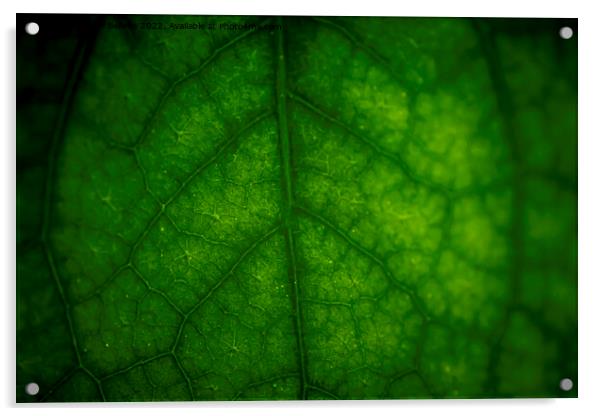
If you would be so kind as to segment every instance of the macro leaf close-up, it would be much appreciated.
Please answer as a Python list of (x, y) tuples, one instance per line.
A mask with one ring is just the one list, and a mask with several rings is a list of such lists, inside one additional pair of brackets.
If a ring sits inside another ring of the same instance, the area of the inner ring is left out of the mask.
[[(488, 398), (577, 397), (577, 19), (567, 19), (102, 15), (17, 15), (18, 23), (39, 22), (39, 34), (17, 33), (17, 248), (16, 401), (21, 402)], [(558, 32), (566, 25), (575, 33), (566, 40)]]

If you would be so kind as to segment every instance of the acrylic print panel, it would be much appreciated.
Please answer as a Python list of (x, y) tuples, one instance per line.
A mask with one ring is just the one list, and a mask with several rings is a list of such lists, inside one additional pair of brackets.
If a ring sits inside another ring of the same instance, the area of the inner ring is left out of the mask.
[[(560, 19), (494, 19), (361, 17), (17, 15), (17, 401), (143, 401), (577, 397), (577, 20)], [(35, 36), (24, 31), (28, 22), (38, 23)]]

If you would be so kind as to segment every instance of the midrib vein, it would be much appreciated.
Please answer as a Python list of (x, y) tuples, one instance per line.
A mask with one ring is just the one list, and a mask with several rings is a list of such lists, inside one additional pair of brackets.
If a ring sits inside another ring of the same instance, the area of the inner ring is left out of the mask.
[(277, 31), (276, 60), (276, 94), (281, 170), (282, 192), (282, 206), (283, 226), (288, 264), (288, 271), (289, 281), (292, 287), (292, 304), (298, 356), (298, 364), (300, 368), (300, 399), (307, 399), (307, 371), (303, 330), (303, 318), (299, 300), (300, 296), (299, 278), (297, 272), (295, 249), (295, 241), (293, 229), (293, 211), (294, 201), (291, 158), (291, 148), (288, 128), (286, 64), (284, 51), (285, 45), (284, 33), (285, 28), (280, 16), (277, 21), (281, 29)]

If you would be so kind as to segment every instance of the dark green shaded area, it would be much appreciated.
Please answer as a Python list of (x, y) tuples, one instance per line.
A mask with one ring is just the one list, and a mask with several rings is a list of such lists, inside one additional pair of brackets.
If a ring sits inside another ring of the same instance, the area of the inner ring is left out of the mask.
[[(568, 24), (577, 33), (577, 20), (536, 19), (357, 18), (218, 16), (18, 16), (18, 23), (40, 21), (41, 33), (34, 38), (18, 31), (17, 42), (17, 401), (122, 401), (553, 397), (577, 397), (577, 39), (561, 40), (557, 30)], [(29, 381), (40, 384), (40, 395), (29, 398), (23, 388)], [(568, 377), (576, 384), (570, 393), (559, 390), (560, 379)], [(238, 30), (220, 29), (220, 24), (237, 24)], [(185, 23), (203, 28), (172, 30)], [(270, 30), (246, 30), (254, 24)]]

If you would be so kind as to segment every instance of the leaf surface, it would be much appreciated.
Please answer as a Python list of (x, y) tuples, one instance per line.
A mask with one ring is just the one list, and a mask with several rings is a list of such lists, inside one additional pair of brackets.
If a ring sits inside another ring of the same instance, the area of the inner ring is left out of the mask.
[[(42, 401), (240, 400), (525, 397), (575, 396), (577, 391), (561, 392), (557, 383), (566, 376), (576, 381), (576, 85), (573, 66), (577, 49), (552, 37), (557, 20), (525, 21), (523, 32), (500, 20), (394, 18), (152, 17), (155, 24), (190, 23), (280, 25), (272, 30), (123, 30), (104, 25), (67, 82), (68, 89), (57, 108), (48, 149), (32, 150), (32, 134), (20, 120), (22, 160), (38, 160), (19, 171), (17, 400), (28, 401), (21, 387), (32, 380), (40, 383)], [(149, 16), (132, 16), (127, 25), (149, 22)]]

